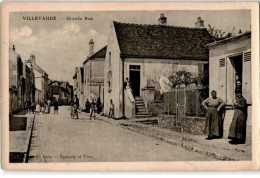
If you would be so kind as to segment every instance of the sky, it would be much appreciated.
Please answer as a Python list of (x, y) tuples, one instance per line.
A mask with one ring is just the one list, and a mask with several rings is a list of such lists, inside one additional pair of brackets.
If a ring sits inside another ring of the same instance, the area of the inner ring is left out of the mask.
[[(167, 18), (167, 24), (172, 26), (195, 27), (195, 23), (198, 17), (201, 17), (206, 28), (210, 24), (218, 29), (221, 29), (227, 33), (232, 31), (234, 26), (236, 31), (241, 30), (243, 31), (250, 30), (251, 20), (250, 11), (246, 10), (212, 11), (183, 11), (137, 11), (95, 12), (91, 11), (81, 12), (16, 12), (10, 13), (10, 25), (9, 32), (10, 47), (15, 44), (16, 51), (21, 57), (23, 61), (29, 59), (30, 55), (34, 54), (36, 58), (36, 63), (44, 69), (48, 74), (50, 79), (57, 80), (68, 81), (73, 85), (73, 77), (76, 67), (82, 66), (84, 61), (87, 57), (89, 52), (89, 42), (92, 38), (94, 41), (94, 52), (96, 52), (107, 44), (108, 42), (111, 20), (128, 23), (147, 24), (158, 24), (158, 20), (160, 13), (164, 13)], [(32, 20), (24, 20), (23, 17), (33, 17), (36, 16), (56, 16), (56, 21)], [(72, 18), (77, 18), (81, 16), (82, 20), (68, 20), (67, 17)], [(87, 17), (93, 20), (85, 20), (85, 17)]]

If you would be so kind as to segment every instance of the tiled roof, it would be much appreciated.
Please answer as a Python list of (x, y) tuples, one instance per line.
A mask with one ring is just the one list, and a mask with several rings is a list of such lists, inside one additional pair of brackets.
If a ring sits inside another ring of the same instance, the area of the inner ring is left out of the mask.
[(164, 25), (148, 25), (134, 24), (115, 22), (114, 20), (114, 25), (122, 57), (162, 58), (175, 59), (208, 59), (208, 50), (205, 45), (214, 41), (212, 37), (208, 32), (206, 28), (196, 28), (180, 27)]
[(102, 48), (98, 51), (86, 59), (83, 63), (83, 65), (89, 61), (90, 60), (96, 58), (105, 58), (107, 47), (108, 46), (106, 46)]
[(227, 38), (214, 42), (211, 43), (206, 45), (208, 48), (214, 47), (220, 45), (228, 43), (242, 38), (245, 37), (251, 38), (251, 31), (250, 31), (243, 33), (236, 36), (231, 37)]

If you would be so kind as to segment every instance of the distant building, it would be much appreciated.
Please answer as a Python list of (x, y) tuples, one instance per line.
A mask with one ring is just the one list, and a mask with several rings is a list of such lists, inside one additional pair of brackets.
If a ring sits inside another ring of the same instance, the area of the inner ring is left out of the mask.
[[(104, 104), (104, 114), (108, 115), (109, 111), (110, 101), (112, 98), (115, 108), (115, 117), (119, 118), (123, 116), (130, 118), (137, 116), (136, 107), (136, 101), (145, 103), (141, 113), (146, 113), (149, 105), (160, 93), (161, 87), (159, 81), (161, 77), (167, 78), (177, 71), (183, 70), (191, 72), (197, 75), (204, 72), (204, 69), (208, 67), (208, 49), (204, 46), (213, 41), (212, 37), (204, 27), (203, 20), (198, 19), (195, 28), (181, 27), (171, 26), (167, 25), (167, 19), (162, 13), (157, 25), (147, 25), (124, 23), (112, 21), (111, 28), (106, 54), (104, 72), (104, 91), (105, 95)], [(124, 82), (127, 77), (130, 81), (131, 89), (124, 89)]]
[(49, 93), (50, 88), (49, 87), (49, 82), (48, 75), (36, 62), (36, 60), (35, 55), (31, 55), (30, 58), (31, 59), (26, 60), (26, 64), (33, 70), (35, 77), (35, 102), (38, 103), (42, 103), (49, 98), (50, 94)]
[(50, 92), (52, 104), (54, 101), (54, 99), (57, 99), (59, 103), (59, 104), (64, 105), (70, 105), (71, 101), (72, 102), (73, 93), (73, 88), (70, 84), (69, 86), (69, 82), (61, 81), (51, 81), (50, 84)]
[(82, 67), (78, 68), (77, 66), (75, 69), (75, 73), (73, 77), (74, 82), (73, 89), (74, 91), (73, 92), (75, 96), (76, 94), (79, 99), (79, 102), (81, 109), (84, 105), (84, 101), (85, 103), (84, 96), (84, 84), (83, 86), (84, 78), (84, 68)]
[[(83, 62), (84, 74), (84, 83), (83, 81), (84, 89), (84, 101), (89, 100), (100, 98), (101, 103), (103, 103), (104, 99), (104, 64), (107, 46), (106, 46), (101, 49), (95, 53), (91, 49), (90, 52), (89, 57)], [(90, 47), (88, 48), (93, 49), (94, 49), (94, 42), (91, 38), (90, 44), (89, 42)]]

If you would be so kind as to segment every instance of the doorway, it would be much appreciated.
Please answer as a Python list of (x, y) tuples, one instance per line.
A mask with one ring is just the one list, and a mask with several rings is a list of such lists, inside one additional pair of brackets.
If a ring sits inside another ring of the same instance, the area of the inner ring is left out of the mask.
[(129, 78), (131, 86), (132, 92), (133, 90), (133, 95), (134, 97), (139, 96), (140, 96), (140, 65), (130, 65), (129, 68)]
[(243, 58), (242, 54), (240, 55), (239, 55), (231, 57), (230, 58), (231, 65), (233, 69), (232, 82), (232, 86), (231, 88), (233, 89), (232, 94), (233, 98), (232, 99), (234, 102), (236, 98), (236, 94), (235, 94), (237, 90), (243, 91), (242, 90), (242, 78), (243, 74), (242, 76), (243, 70)]

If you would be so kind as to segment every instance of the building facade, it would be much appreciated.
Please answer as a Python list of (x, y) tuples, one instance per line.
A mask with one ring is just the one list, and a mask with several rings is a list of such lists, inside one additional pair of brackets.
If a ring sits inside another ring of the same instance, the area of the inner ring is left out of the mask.
[(79, 99), (79, 104), (81, 109), (83, 108), (85, 104), (84, 89), (84, 68), (82, 67), (76, 67), (75, 69), (75, 73), (73, 77), (74, 83), (73, 88), (73, 92), (75, 96), (76, 94)]
[(36, 62), (36, 60), (35, 55), (31, 55), (30, 57), (31, 58), (25, 61), (27, 62), (25, 62), (32, 71), (33, 71), (35, 80), (35, 103), (41, 103), (41, 104), (50, 97), (50, 95), (49, 90), (50, 92), (49, 84), (49, 80), (48, 75)]
[(73, 88), (70, 84), (69, 86), (69, 82), (61, 81), (51, 81), (50, 84), (50, 97), (53, 104), (54, 102), (54, 100), (57, 99), (60, 105), (70, 105), (72, 101), (73, 97)]
[(251, 32), (247, 32), (242, 34), (209, 44), (207, 45), (210, 50), (209, 67), (209, 77), (210, 75), (209, 86), (210, 90), (216, 90), (219, 96), (225, 101), (227, 105), (231, 105), (235, 100), (235, 96), (236, 82), (240, 81), (242, 88), (242, 93), (246, 100), (248, 104), (252, 104), (251, 79)]
[[(84, 87), (84, 99), (86, 102), (87, 98), (90, 102), (93, 99), (100, 99), (101, 103), (103, 103), (104, 99), (104, 64), (107, 46), (106, 46), (99, 50), (95, 53), (91, 50), (90, 51), (90, 56), (83, 62), (84, 74), (84, 83), (83, 81)], [(94, 49), (94, 43), (92, 39), (89, 44), (90, 45), (90, 49)]]
[[(114, 103), (115, 107), (115, 118), (125, 117), (132, 118), (137, 114), (136, 107), (136, 101), (142, 100), (147, 108), (149, 102), (153, 102), (156, 96), (159, 95), (161, 89), (160, 78), (169, 78), (174, 72), (182, 70), (191, 72), (195, 75), (203, 73), (204, 69), (208, 64), (208, 49), (204, 46), (213, 41), (212, 37), (204, 27), (202, 19), (199, 26), (198, 25), (194, 28), (168, 26), (166, 17), (161, 13), (158, 25), (151, 25), (129, 24), (116, 22), (112, 22), (108, 45), (106, 54), (104, 76), (105, 76), (104, 89), (105, 96), (104, 103), (104, 114), (108, 116), (111, 99)], [(127, 77), (130, 80), (131, 88), (123, 88)]]

